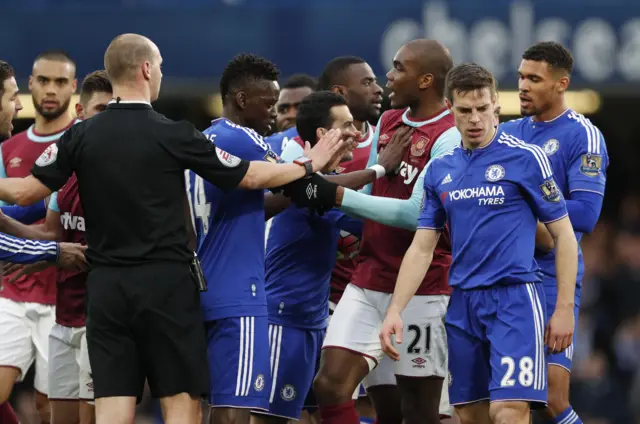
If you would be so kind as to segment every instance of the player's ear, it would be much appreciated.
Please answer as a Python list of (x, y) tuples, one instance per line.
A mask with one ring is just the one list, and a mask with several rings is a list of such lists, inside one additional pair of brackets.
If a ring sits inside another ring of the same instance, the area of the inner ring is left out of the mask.
[(325, 128), (321, 127), (316, 129), (316, 139), (318, 140), (327, 133), (327, 130)]
[(448, 98), (445, 98), (446, 105), (449, 110), (452, 110), (452, 104)]
[(246, 108), (247, 100), (247, 94), (242, 91), (238, 91), (235, 96), (235, 100), (237, 105), (240, 109), (244, 109)]
[(419, 79), (418, 86), (420, 90), (424, 90), (427, 89), (432, 86), (433, 80), (434, 78), (432, 74), (424, 74), (419, 77)]
[(77, 117), (82, 120), (84, 119), (84, 113), (83, 115), (84, 109), (83, 111), (83, 106), (79, 102), (75, 104), (75, 109)]
[(338, 85), (334, 85), (331, 90), (331, 91), (344, 97), (346, 97), (346, 91), (343, 86)]
[(563, 93), (567, 90), (569, 86), (570, 80), (568, 76), (562, 76), (556, 83), (557, 90), (561, 93)]
[(32, 90), (33, 82), (33, 76), (30, 75), (29, 77), (28, 86), (29, 90)]

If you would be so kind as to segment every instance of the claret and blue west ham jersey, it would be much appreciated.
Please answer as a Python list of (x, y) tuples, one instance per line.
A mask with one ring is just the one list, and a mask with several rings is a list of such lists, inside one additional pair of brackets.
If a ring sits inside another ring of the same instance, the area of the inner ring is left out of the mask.
[(470, 289), (500, 284), (537, 282), (539, 268), (534, 258), (535, 231), (538, 219), (548, 224), (567, 215), (565, 200), (554, 179), (552, 168), (541, 148), (526, 143), (499, 128), (494, 138), (487, 146), (471, 151), (461, 146), (431, 162), (426, 172), (424, 182), (424, 206), (418, 222), (418, 228), (442, 229), (447, 223), (451, 236), (453, 258), (448, 282), (453, 288)]
[[(264, 194), (262, 190), (233, 190), (225, 193), (194, 173), (190, 171), (187, 185), (197, 236), (197, 252), (209, 285), (208, 291), (202, 293), (201, 298), (205, 320), (210, 321), (224, 318), (244, 316), (267, 316), (264, 286), (264, 224)], [(274, 153), (260, 135), (251, 129), (237, 125), (226, 119), (222, 118), (214, 121), (204, 134), (222, 150), (242, 159), (278, 162), (280, 157)]]
[[(525, 140), (542, 148), (549, 160), (559, 189), (565, 198), (570, 199), (572, 194), (579, 191), (593, 193), (604, 197), (606, 178), (606, 171), (609, 161), (605, 141), (600, 131), (586, 117), (570, 109), (551, 121), (545, 122), (535, 122), (531, 116), (502, 124), (501, 128), (517, 137)], [(536, 251), (535, 257), (541, 269), (545, 286), (545, 291), (556, 288), (555, 253)], [(582, 252), (579, 247), (577, 290), (577, 299), (579, 303), (579, 289), (584, 272), (584, 264)], [(576, 237), (579, 243), (584, 233), (576, 231)]]

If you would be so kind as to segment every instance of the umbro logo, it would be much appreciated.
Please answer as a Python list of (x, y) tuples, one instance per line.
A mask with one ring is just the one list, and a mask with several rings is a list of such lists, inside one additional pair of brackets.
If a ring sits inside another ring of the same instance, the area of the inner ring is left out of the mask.
[(447, 174), (445, 178), (442, 180), (441, 185), (447, 184), (452, 182), (452, 178), (451, 178), (450, 174)]
[(307, 195), (307, 196), (311, 201), (312, 197), (313, 199), (317, 198), (317, 187), (315, 184), (309, 183), (305, 191)]

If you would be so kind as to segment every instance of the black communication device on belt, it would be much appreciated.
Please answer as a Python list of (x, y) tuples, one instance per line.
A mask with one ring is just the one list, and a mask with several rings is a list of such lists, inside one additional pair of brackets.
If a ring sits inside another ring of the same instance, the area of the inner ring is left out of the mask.
[(201, 292), (206, 292), (208, 289), (207, 283), (199, 260), (196, 253), (194, 251), (194, 256), (190, 263), (190, 270), (195, 283), (197, 288)]

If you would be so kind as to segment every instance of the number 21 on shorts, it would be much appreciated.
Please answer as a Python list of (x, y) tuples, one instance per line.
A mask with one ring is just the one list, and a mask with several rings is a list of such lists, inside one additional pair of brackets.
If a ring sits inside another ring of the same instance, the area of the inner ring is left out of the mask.
[[(424, 329), (417, 325), (412, 324), (408, 326), (408, 332), (413, 333), (413, 337), (412, 342), (408, 344), (407, 351), (408, 354), (414, 354), (418, 355), (423, 354), (425, 355), (429, 354), (431, 346), (431, 324), (424, 326)], [(424, 351), (422, 351), (422, 346), (424, 346)]]

